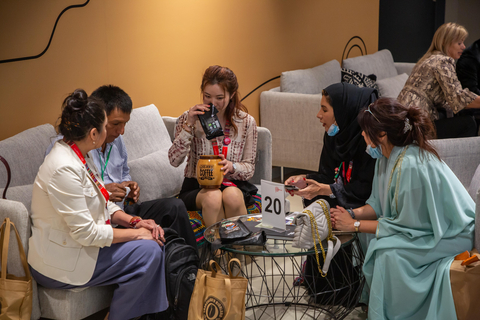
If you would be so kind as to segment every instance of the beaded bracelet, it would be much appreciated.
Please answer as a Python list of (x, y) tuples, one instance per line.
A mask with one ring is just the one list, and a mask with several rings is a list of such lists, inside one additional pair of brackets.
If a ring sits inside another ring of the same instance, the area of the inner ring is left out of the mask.
[(353, 219), (355, 219), (355, 215), (352, 209), (350, 208), (351, 209), (346, 209), (346, 211), (350, 214)]
[[(195, 129), (195, 125), (189, 125), (186, 121), (184, 124), (184, 130), (188, 132), (189, 133), (193, 134)], [(190, 128), (191, 131), (186, 130), (185, 126), (188, 126), (186, 127)]]
[(136, 229), (136, 225), (141, 221), (142, 221), (142, 218), (138, 216), (134, 216), (136, 217), (132, 217), (129, 223), (129, 224), (132, 228)]

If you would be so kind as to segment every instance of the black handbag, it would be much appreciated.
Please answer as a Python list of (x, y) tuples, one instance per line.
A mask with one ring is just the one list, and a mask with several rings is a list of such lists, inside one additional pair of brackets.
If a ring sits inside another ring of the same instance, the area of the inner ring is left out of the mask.
[[(319, 272), (316, 259), (314, 255), (308, 255), (305, 267), (304, 280), (303, 284), (306, 288), (309, 294), (317, 304), (329, 306), (330, 305), (341, 305), (349, 309), (353, 309), (359, 301), (364, 284), (364, 278), (361, 265), (353, 266), (353, 256), (358, 254), (353, 252), (353, 244), (348, 244), (332, 259), (329, 271), (324, 278)], [(320, 262), (324, 265), (323, 257), (320, 257)]]
[(264, 245), (266, 241), (266, 234), (264, 231), (260, 231), (251, 234), (245, 238), (240, 240), (236, 240), (232, 243), (230, 244), (237, 245)]

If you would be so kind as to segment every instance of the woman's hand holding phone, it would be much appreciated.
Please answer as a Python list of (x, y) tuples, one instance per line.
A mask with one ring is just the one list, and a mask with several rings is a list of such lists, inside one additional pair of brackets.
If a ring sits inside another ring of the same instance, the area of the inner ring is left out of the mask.
[(297, 186), (293, 185), (285, 185), (285, 189), (288, 191), (297, 191), (300, 189)]
[(299, 189), (302, 189), (306, 187), (307, 186), (306, 179), (306, 175), (299, 175), (295, 176), (292, 176), (288, 178), (285, 182), (286, 189), (288, 185), (295, 186)]

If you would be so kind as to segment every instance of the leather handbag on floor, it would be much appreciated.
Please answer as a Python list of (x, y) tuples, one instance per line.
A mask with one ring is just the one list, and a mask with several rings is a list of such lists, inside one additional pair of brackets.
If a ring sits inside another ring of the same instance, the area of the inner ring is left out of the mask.
[(241, 267), (239, 259), (231, 259), (228, 264), (228, 275), (219, 273), (221, 269), (217, 262), (210, 260), (210, 269), (213, 271), (207, 271), (200, 269), (198, 271), (194, 289), (191, 297), (188, 315), (188, 320), (212, 320), (216, 319), (229, 320), (245, 320), (245, 298), (248, 282), (247, 278), (232, 274), (232, 263), (237, 263)]
[[(32, 278), (28, 266), (26, 257), (20, 237), (14, 224), (13, 224), (7, 216), (0, 228), (0, 248), (1, 266), (0, 289), (0, 320), (5, 320), (9, 319), (16, 320), (26, 320), (30, 319), (32, 311)], [(9, 247), (10, 233), (11, 227), (15, 232), (22, 264), (24, 268), (25, 276), (19, 277), (7, 273), (7, 263)]]
[[(463, 261), (457, 260), (457, 256), (450, 266), (450, 277), (452, 293), (458, 320), (473, 319), (478, 319), (480, 311), (480, 304), (477, 302), (478, 298), (478, 289), (480, 285), (480, 261), (475, 262), (467, 265), (462, 265)], [(480, 257), (477, 249), (473, 249), (468, 255)]]

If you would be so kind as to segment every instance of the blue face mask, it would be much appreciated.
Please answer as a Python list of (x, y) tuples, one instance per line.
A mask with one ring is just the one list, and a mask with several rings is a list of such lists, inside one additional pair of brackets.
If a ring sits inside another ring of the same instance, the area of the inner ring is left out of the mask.
[(368, 154), (374, 159), (378, 159), (382, 157), (383, 155), (381, 147), (381, 145), (375, 148), (373, 148), (369, 145), (367, 145), (366, 152)]
[(338, 126), (334, 123), (335, 124), (332, 124), (329, 128), (327, 132), (328, 136), (335, 136), (340, 130)]

